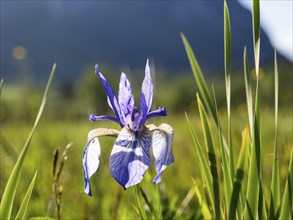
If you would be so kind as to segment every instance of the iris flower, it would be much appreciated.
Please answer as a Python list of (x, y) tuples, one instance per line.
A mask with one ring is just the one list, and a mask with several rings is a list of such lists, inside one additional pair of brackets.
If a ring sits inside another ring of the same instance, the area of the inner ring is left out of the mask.
[(114, 129), (100, 128), (93, 129), (89, 132), (86, 145), (83, 153), (84, 183), (84, 192), (91, 196), (90, 177), (95, 173), (99, 166), (100, 146), (98, 137), (105, 136), (112, 136), (117, 138), (111, 153), (109, 163), (110, 170), (115, 180), (125, 189), (141, 182), (146, 171), (151, 165), (151, 147), (155, 162), (156, 175), (153, 181), (156, 184), (160, 182), (162, 173), (168, 165), (174, 162), (174, 158), (172, 153), (173, 129), (170, 125), (164, 123), (157, 127), (153, 124), (145, 125), (146, 121), (151, 118), (161, 116), (166, 116), (167, 112), (165, 107), (150, 112), (153, 95), (153, 86), (148, 59), (145, 69), (145, 77), (142, 84), (140, 99), (140, 112), (134, 104), (134, 97), (132, 93), (131, 86), (126, 75), (122, 72), (120, 79), (118, 99), (116, 97), (110, 85), (106, 79), (98, 69), (98, 65), (95, 66), (96, 75), (100, 80), (103, 85), (107, 95), (108, 104), (116, 116), (97, 116), (93, 114), (90, 115), (90, 121), (109, 120), (113, 121), (119, 124), (123, 130), (119, 131)]

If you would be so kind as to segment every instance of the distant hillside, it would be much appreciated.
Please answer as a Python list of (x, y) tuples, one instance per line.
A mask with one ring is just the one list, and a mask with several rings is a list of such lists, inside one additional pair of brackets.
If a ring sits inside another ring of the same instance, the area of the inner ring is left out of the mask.
[[(58, 70), (57, 79), (65, 81), (75, 81), (88, 63), (107, 63), (118, 69), (127, 66), (132, 69), (143, 69), (147, 57), (152, 58), (157, 68), (162, 68), (171, 74), (188, 69), (189, 65), (180, 36), (180, 32), (184, 33), (190, 42), (202, 68), (208, 72), (222, 72), (223, 68), (223, 1), (217, 1), (84, 1), (1, 1), (1, 72), (7, 80), (15, 80), (23, 71), (32, 72), (37, 79), (42, 79), (47, 76), (53, 62), (58, 62)], [(251, 14), (235, 1), (229, 3), (232, 32), (232, 60), (233, 68), (242, 68), (243, 46), (248, 45), (249, 56), (252, 64), (253, 60)], [(261, 63), (270, 63), (273, 59), (273, 49), (265, 33), (261, 32)], [(26, 62), (14, 60), (11, 55), (12, 48), (19, 45), (27, 49)]]

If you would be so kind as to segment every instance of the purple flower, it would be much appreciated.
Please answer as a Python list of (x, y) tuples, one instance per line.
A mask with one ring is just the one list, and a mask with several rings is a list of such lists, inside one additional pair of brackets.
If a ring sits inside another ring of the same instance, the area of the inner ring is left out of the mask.
[(98, 137), (103, 136), (110, 136), (117, 137), (112, 150), (109, 164), (112, 175), (119, 184), (125, 189), (141, 182), (146, 171), (151, 165), (151, 160), (150, 149), (152, 146), (152, 151), (157, 164), (155, 166), (157, 174), (153, 181), (155, 183), (160, 183), (162, 173), (167, 166), (174, 162), (174, 158), (172, 153), (173, 129), (169, 124), (161, 124), (158, 128), (154, 125), (145, 125), (146, 120), (153, 117), (168, 115), (165, 107), (150, 112), (153, 96), (153, 85), (150, 72), (149, 62), (147, 61), (145, 69), (145, 77), (143, 81), (140, 99), (140, 112), (134, 104), (134, 99), (129, 81), (124, 73), (121, 74), (118, 97), (117, 99), (113, 90), (104, 76), (98, 70), (98, 65), (95, 66), (96, 74), (102, 83), (107, 94), (108, 103), (116, 117), (112, 116), (97, 116), (93, 114), (90, 115), (90, 121), (106, 120), (110, 120), (119, 124), (122, 129), (120, 132), (114, 129), (100, 128), (94, 129), (89, 132), (87, 141), (83, 155), (84, 181), (85, 185), (84, 190), (88, 195), (92, 195), (90, 184), (90, 177), (95, 173), (99, 166), (100, 146)]

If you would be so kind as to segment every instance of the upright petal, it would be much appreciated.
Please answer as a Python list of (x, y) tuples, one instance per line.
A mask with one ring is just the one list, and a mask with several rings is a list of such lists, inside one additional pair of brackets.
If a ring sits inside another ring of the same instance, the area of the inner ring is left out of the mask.
[(151, 76), (150, 72), (149, 61), (148, 59), (146, 64), (145, 71), (145, 77), (142, 84), (142, 87), (140, 99), (141, 120), (141, 125), (144, 124), (145, 121), (148, 113), (150, 109), (152, 104), (153, 92), (153, 85)]
[(84, 178), (84, 192), (91, 196), (92, 194), (90, 184), (90, 177), (95, 173), (98, 168), (99, 164), (100, 148), (100, 146), (98, 138), (100, 136), (113, 136), (117, 137), (119, 133), (119, 131), (112, 129), (106, 129), (101, 128), (97, 129), (94, 129), (89, 132), (87, 141), (83, 154), (82, 162), (83, 160)]
[(152, 139), (152, 148), (154, 156), (156, 160), (156, 164), (155, 166), (157, 174), (153, 181), (153, 182), (158, 183), (161, 181), (161, 177), (162, 173), (166, 168), (169, 165), (174, 162), (174, 157), (172, 151), (172, 145), (174, 133), (173, 129), (170, 125), (166, 124), (161, 124), (158, 128), (153, 125), (148, 126), (150, 130), (153, 130)]
[(125, 116), (131, 112), (129, 112), (129, 108), (128, 106), (134, 107), (134, 98), (132, 92), (130, 83), (125, 73), (122, 72), (121, 74), (119, 88), (118, 99), (120, 107)]
[(100, 73), (98, 69), (98, 65), (95, 66), (96, 72), (96, 74), (100, 80), (103, 85), (108, 97), (108, 102), (110, 107), (111, 107), (115, 114), (121, 127), (125, 126), (124, 125), (124, 116), (123, 116), (118, 102), (114, 92), (112, 88), (104, 76)]
[(111, 172), (116, 181), (125, 189), (131, 186), (138, 184), (142, 179), (146, 171), (151, 165), (150, 148), (151, 137), (150, 132), (147, 128), (134, 132), (129, 128), (125, 126), (120, 133), (116, 141), (112, 150), (109, 163)]

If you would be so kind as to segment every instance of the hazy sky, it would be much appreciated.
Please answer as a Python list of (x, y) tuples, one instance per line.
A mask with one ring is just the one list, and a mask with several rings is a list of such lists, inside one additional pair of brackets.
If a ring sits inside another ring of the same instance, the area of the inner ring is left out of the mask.
[[(293, 9), (293, 0), (260, 0), (261, 25), (268, 35), (271, 42), (276, 49), (285, 56), (293, 62), (293, 15), (292, 17)], [(239, 0), (243, 5), (251, 10), (252, 0)]]

